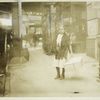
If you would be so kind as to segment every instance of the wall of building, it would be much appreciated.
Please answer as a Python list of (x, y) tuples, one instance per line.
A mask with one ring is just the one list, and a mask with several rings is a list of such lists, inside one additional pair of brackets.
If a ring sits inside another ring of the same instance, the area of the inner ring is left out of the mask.
[[(98, 48), (99, 50), (98, 45), (99, 38), (98, 37), (100, 33), (100, 28), (99, 30), (100, 24), (100, 20), (99, 22), (100, 14), (100, 10), (99, 12), (98, 3), (100, 8), (100, 2), (91, 2), (93, 3), (89, 3), (87, 6), (87, 23), (88, 27), (86, 28), (88, 28), (88, 32), (87, 43), (86, 42), (87, 46), (87, 55), (88, 55), (97, 59), (98, 59), (99, 55), (98, 57), (98, 50), (99, 52)], [(96, 6), (97, 4), (97, 8)]]

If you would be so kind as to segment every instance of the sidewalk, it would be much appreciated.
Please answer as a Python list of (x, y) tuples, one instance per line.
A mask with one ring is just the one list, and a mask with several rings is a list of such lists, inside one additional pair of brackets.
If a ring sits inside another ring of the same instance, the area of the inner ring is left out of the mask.
[[(36, 97), (42, 96), (40, 97), (57, 96), (57, 97), (60, 96), (66, 97), (68, 96), (72, 97), (77, 96), (99, 96), (100, 94), (100, 84), (97, 80), (98, 74), (98, 62), (95, 60), (89, 57), (88, 57), (84, 54), (80, 54), (83, 58), (83, 66), (75, 67), (77, 67), (76, 72), (72, 69), (74, 68), (70, 66), (66, 66), (66, 79), (64, 80), (55, 80), (54, 78), (56, 74), (55, 69), (52, 65), (53, 60), (53, 56), (51, 56), (45, 55), (41, 49), (29, 49), (30, 51), (30, 58), (29, 62), (26, 63), (21, 65), (15, 66), (9, 66), (10, 68), (11, 77), (10, 78), (10, 85), (11, 87), (9, 95), (7, 95), (8, 97), (11, 96), (15, 97), (19, 96), (24, 97), (30, 97), (28, 96), (34, 97), (38, 96)], [(77, 70), (78, 68), (78, 72)]]

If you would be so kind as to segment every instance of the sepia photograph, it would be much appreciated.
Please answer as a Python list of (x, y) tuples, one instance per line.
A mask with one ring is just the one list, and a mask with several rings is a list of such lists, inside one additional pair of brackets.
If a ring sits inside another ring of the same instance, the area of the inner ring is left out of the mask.
[(6, 98), (13, 97), (50, 97), (100, 97), (100, 1), (68, 1), (67, 0), (63, 1), (55, 1), (57, 0), (52, 1), (48, 0), (44, 1), (28, 0), (0, 0), (0, 97), (8, 97)]

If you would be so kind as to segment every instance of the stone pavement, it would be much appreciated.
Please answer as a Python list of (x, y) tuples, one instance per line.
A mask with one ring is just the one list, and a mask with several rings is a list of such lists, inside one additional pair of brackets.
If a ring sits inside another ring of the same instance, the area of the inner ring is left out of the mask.
[(56, 74), (56, 71), (52, 64), (53, 62), (53, 56), (51, 56), (45, 55), (42, 49), (38, 48), (39, 49), (29, 49), (30, 53), (30, 58), (29, 62), (24, 63), (24, 64), (9, 66), (10, 70), (10, 93), (9, 93), (5, 96), (10, 97), (66, 97), (87, 96), (99, 96), (100, 94), (100, 84), (97, 80), (98, 74), (98, 62), (95, 60), (87, 56), (85, 55), (87, 54), (76, 54), (76, 56), (79, 55), (83, 57), (83, 64), (77, 64), (76, 63), (75, 68), (71, 65), (66, 66), (66, 79), (64, 80), (55, 80), (54, 78)]

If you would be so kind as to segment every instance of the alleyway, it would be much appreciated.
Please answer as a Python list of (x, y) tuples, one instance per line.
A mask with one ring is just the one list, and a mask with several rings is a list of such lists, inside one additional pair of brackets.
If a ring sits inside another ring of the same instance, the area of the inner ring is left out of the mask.
[[(9, 66), (10, 68), (11, 77), (10, 78), (10, 88), (11, 86), (10, 93), (6, 96), (12, 96), (17, 97), (21, 96), (25, 97), (30, 96), (34, 97), (39, 96), (65, 96), (63, 97), (72, 96), (99, 96), (100, 94), (100, 84), (98, 81), (97, 83), (98, 71), (98, 63), (93, 59), (88, 57), (84, 54), (81, 54), (81, 57), (82, 55), (84, 59), (83, 64), (84, 62), (83, 66), (80, 66), (76, 69), (80, 72), (75, 72), (72, 70), (72, 66), (66, 66), (66, 79), (64, 80), (55, 80), (54, 78), (56, 74), (55, 69), (52, 65), (53, 60), (53, 56), (49, 56), (44, 54), (42, 49), (38, 48), (39, 49), (29, 49), (30, 54), (30, 58), (29, 62), (26, 63), (21, 65)], [(73, 77), (71, 78), (68, 76), (72, 76)], [(77, 75), (78, 76), (74, 77), (73, 76)], [(67, 73), (70, 72), (70, 75)], [(77, 93), (74, 93), (75, 92)]]

